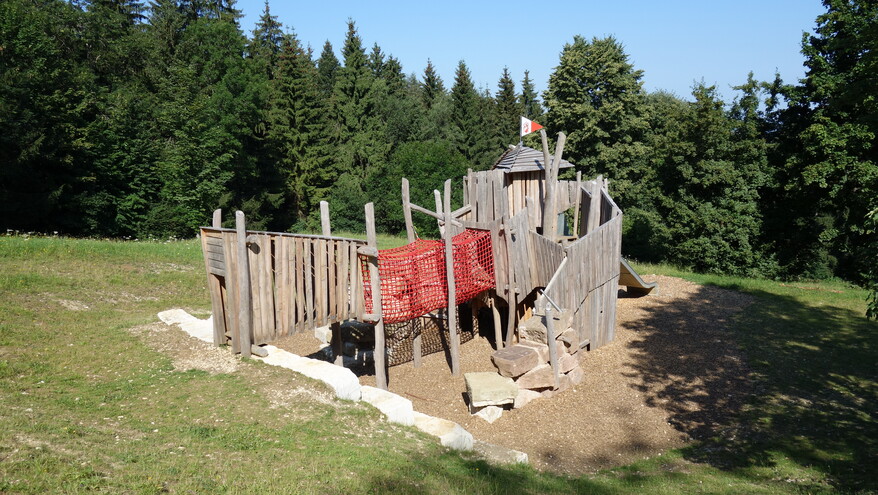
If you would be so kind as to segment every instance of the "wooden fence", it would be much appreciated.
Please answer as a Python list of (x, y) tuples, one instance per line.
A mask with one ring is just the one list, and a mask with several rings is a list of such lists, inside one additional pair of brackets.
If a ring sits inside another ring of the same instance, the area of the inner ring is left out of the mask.
[(363, 285), (358, 249), (367, 245), (365, 241), (329, 236), (318, 236), (283, 233), (244, 231), (249, 277), (249, 283), (241, 279), (239, 263), (239, 233), (233, 229), (211, 228), (203, 227), (201, 231), (202, 246), (205, 258), (214, 317), (214, 340), (218, 346), (230, 338), (234, 352), (242, 352), (240, 335), (243, 291), (248, 291), (250, 302), (250, 329), (249, 341), (254, 345), (264, 344), (295, 333), (312, 330), (317, 327), (363, 316)]

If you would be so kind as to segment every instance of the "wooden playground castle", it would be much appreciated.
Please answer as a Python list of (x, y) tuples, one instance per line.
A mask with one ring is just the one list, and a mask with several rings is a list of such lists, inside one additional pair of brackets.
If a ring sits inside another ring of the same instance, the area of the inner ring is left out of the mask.
[[(459, 374), (460, 320), (466, 312), (460, 304), (469, 302), (469, 309), (489, 308), (497, 348), (513, 344), (518, 324), (534, 316), (544, 317), (550, 342), (563, 331), (580, 348), (594, 349), (613, 340), (620, 274), (636, 287), (640, 278), (620, 258), (622, 213), (608, 193), (606, 180), (599, 176), (593, 180), (558, 180), (559, 169), (572, 166), (561, 159), (565, 136), (560, 133), (554, 156), (550, 156), (546, 135), (542, 132), (543, 152), (520, 146), (510, 148), (490, 171), (470, 172), (463, 178), (463, 207), (451, 211), (452, 180), (445, 181), (444, 192), (434, 191), (435, 209), (411, 203), (408, 180), (402, 178), (402, 201), (409, 246), (402, 250), (378, 251), (372, 203), (365, 205), (367, 240), (332, 236), (327, 203), (321, 203), (322, 235), (246, 231), (243, 212), (236, 212), (236, 229), (220, 228), (220, 210), (214, 212), (213, 226), (200, 229), (213, 311), (214, 344), (230, 344), (233, 351), (249, 355), (253, 346), (269, 343), (282, 337), (327, 325), (332, 326), (335, 363), (342, 365), (341, 323), (351, 319), (374, 324), (376, 386), (387, 388), (387, 339), (409, 322), (430, 317), (441, 320), (442, 342), (450, 356), (452, 374)], [(440, 225), (441, 241), (419, 241), (412, 224), (412, 213), (434, 216)], [(418, 331), (406, 342), (414, 366), (419, 366), (424, 351)], [(550, 345), (552, 368), (557, 372), (557, 359)], [(396, 324), (384, 324), (392, 314)]]

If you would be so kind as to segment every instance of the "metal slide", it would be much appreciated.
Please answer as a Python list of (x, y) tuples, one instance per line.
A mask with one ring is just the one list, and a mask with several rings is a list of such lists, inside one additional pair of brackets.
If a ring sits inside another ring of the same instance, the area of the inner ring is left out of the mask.
[(658, 286), (656, 282), (646, 282), (638, 275), (624, 258), (620, 258), (620, 270), (619, 285), (623, 285), (627, 287), (628, 294), (635, 296), (643, 296), (647, 295)]

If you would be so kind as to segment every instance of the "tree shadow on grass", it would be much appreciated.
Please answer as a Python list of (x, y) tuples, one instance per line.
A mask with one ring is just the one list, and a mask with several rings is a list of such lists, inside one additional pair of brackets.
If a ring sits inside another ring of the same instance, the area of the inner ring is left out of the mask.
[(648, 307), (644, 317), (628, 326), (638, 337), (630, 344), (638, 350), (629, 371), (641, 381), (637, 387), (647, 395), (649, 404), (667, 409), (672, 426), (700, 441), (683, 450), (688, 459), (726, 469), (772, 466), (779, 455), (823, 472), (838, 490), (878, 490), (874, 469), (878, 462), (878, 424), (874, 416), (878, 399), (878, 352), (878, 325), (849, 310), (831, 306), (811, 306), (792, 297), (756, 291), (750, 305), (743, 294), (703, 285), (688, 297)]

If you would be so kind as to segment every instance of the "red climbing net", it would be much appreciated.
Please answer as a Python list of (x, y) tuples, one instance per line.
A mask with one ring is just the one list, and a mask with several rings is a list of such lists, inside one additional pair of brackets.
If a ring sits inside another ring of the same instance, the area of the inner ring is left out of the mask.
[[(448, 298), (444, 243), (440, 241), (419, 239), (414, 242), (398, 248), (379, 251), (378, 263), (381, 282), (382, 310), (385, 323), (394, 323), (407, 321), (448, 305)], [(490, 232), (468, 229), (453, 238), (452, 243), (456, 302), (460, 304), (468, 301), (480, 292), (495, 287), (492, 249)], [(372, 313), (372, 300), (368, 265), (364, 259), (362, 265), (366, 311)]]

